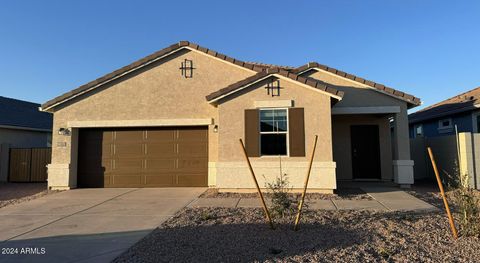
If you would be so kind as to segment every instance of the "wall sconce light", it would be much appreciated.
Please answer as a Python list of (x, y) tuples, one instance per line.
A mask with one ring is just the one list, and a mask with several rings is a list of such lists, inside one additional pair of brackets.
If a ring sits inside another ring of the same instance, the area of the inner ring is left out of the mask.
[(218, 133), (218, 125), (214, 125), (213, 131), (214, 133)]
[(60, 135), (69, 136), (71, 131), (69, 130), (71, 129), (65, 128), (59, 128), (58, 133)]

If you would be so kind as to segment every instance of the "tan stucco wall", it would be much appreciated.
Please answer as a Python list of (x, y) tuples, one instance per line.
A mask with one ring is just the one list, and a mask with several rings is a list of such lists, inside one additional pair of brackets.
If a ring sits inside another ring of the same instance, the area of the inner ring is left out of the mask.
[[(244, 138), (244, 109), (255, 109), (255, 101), (270, 101), (293, 100), (294, 107), (300, 107), (304, 108), (305, 133), (306, 152), (310, 154), (315, 134), (319, 136), (317, 145), (315, 161), (332, 161), (331, 134), (331, 105), (329, 96), (307, 88), (298, 85), (286, 80), (280, 79), (281, 95), (274, 97), (268, 95), (265, 89), (267, 81), (252, 86), (234, 96), (228, 97), (218, 105), (219, 113), (219, 120), (221, 124), (219, 128), (219, 161), (243, 161), (244, 158), (238, 143), (238, 139)], [(284, 159), (287, 161), (306, 161), (306, 157), (293, 157)], [(262, 157), (260, 158), (252, 158), (256, 161), (269, 161), (270, 157)]]
[[(253, 187), (253, 183), (246, 164), (238, 139), (244, 139), (244, 109), (254, 109), (256, 104), (267, 105), (266, 101), (285, 101), (292, 100), (294, 107), (304, 107), (306, 157), (282, 157), (284, 171), (289, 177), (289, 181), (294, 188), (302, 187), (313, 145), (314, 136), (318, 134), (318, 140), (311, 180), (309, 186), (316, 189), (336, 189), (335, 166), (332, 160), (331, 111), (331, 98), (327, 95), (318, 92), (298, 85), (286, 80), (280, 79), (281, 95), (277, 97), (273, 97), (265, 92), (266, 82), (261, 82), (221, 101), (219, 105), (219, 159), (216, 165), (217, 177), (217, 185), (227, 188), (240, 188)], [(272, 182), (279, 173), (280, 162), (278, 157), (257, 157), (250, 158), (260, 184), (263, 188), (266, 182)]]
[(330, 84), (336, 89), (345, 92), (345, 93), (341, 101), (334, 106), (336, 107), (356, 107), (379, 106), (406, 106), (406, 102), (400, 100), (367, 87), (364, 85), (357, 82), (346, 79), (329, 72), (312, 70), (305, 73), (304, 76), (312, 77)]
[(342, 180), (349, 180), (353, 179), (352, 173), (351, 142), (350, 125), (361, 125), (370, 124), (379, 126), (379, 132), (380, 150), (381, 174), (382, 180), (392, 180), (392, 154), (390, 129), (388, 117), (384, 116), (384, 117), (365, 115), (335, 115), (332, 117), (333, 129), (333, 158), (337, 165), (337, 179)]
[[(383, 93), (373, 89), (365, 85), (322, 70), (310, 70), (303, 75), (308, 76), (331, 84), (336, 89), (345, 92), (342, 100), (334, 106), (334, 108), (351, 107), (369, 107), (398, 106), (400, 111), (392, 115), (395, 120), (394, 125), (393, 142), (393, 157), (391, 153), (389, 159), (397, 160), (392, 162), (382, 160), (382, 179), (389, 179), (392, 175), (395, 182), (401, 184), (413, 184), (413, 163), (410, 159), (410, 154), (408, 132), (407, 102), (388, 94)], [(351, 178), (351, 163), (347, 163), (343, 162), (343, 164), (337, 164), (339, 178)], [(383, 140), (381, 146), (385, 149), (392, 146), (390, 141)], [(388, 175), (383, 172), (392, 170), (392, 168), (387, 168), (387, 164), (393, 167), (393, 174)], [(348, 118), (355, 120), (354, 115), (346, 115), (346, 123)], [(338, 149), (340, 148), (336, 145), (337, 141), (334, 141), (334, 148)], [(335, 133), (335, 122), (334, 124), (334, 135)]]
[[(82, 121), (139, 120), (143, 121), (169, 119), (199, 119), (212, 118), (216, 124), (218, 120), (217, 108), (207, 103), (205, 96), (215, 91), (254, 74), (254, 72), (198, 52), (185, 50), (153, 64), (144, 69), (98, 89), (89, 95), (65, 104), (60, 108), (56, 108), (54, 114), (54, 126), (53, 131), (58, 131), (59, 127), (68, 127), (68, 122)], [(68, 181), (65, 174), (75, 175), (76, 167), (75, 154), (71, 153), (76, 150), (76, 136), (64, 136), (54, 132), (52, 143), (52, 164), (49, 168), (49, 182), (60, 187)], [(217, 133), (213, 133), (213, 125), (209, 125), (209, 162), (216, 162), (218, 154), (217, 149), (218, 140)], [(179, 67), (184, 59), (192, 59), (195, 67), (193, 78), (184, 78), (181, 74)], [(70, 177), (70, 186), (75, 187), (75, 181)], [(57, 173), (59, 178), (55, 178)]]

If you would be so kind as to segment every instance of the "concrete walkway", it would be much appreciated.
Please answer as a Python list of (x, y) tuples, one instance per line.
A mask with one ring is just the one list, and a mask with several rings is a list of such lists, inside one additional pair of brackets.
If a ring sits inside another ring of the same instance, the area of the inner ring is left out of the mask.
[(160, 188), (124, 189), (82, 189), (67, 191), (47, 196), (27, 202), (5, 207), (0, 209), (0, 247), (3, 251), (14, 255), (0, 254), (0, 262), (109, 262), (115, 258), (201, 194), (206, 188)]
[[(327, 200), (307, 200), (308, 209), (319, 210), (363, 210), (386, 211), (412, 211), (416, 212), (423, 211), (435, 211), (437, 208), (395, 187), (375, 187), (373, 188), (360, 188), (365, 192), (372, 197), (373, 200), (337, 200), (333, 199)], [(257, 198), (199, 198), (189, 204), (189, 207), (217, 207), (234, 208), (238, 207), (243, 208), (261, 207), (261, 201)]]

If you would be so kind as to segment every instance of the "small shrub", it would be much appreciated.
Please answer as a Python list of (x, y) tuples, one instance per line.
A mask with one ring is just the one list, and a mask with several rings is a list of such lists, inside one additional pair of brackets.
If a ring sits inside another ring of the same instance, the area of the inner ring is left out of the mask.
[(289, 193), (290, 189), (287, 175), (283, 174), (276, 178), (274, 182), (266, 184), (266, 187), (270, 189), (271, 193), (269, 196), (271, 201), (271, 205), (270, 209), (273, 217), (284, 217), (291, 214), (294, 210), (294, 204), (295, 202), (293, 198)]
[(384, 247), (380, 247), (379, 251), (378, 249), (378, 253), (382, 258), (386, 259), (388, 259), (392, 256), (393, 252), (389, 249)]
[(455, 169), (455, 176), (452, 176), (447, 173), (447, 188), (451, 191), (450, 195), (460, 218), (459, 230), (462, 236), (480, 236), (480, 196), (477, 191), (471, 188), (469, 184), (469, 174), (460, 175), (459, 169)]
[(214, 217), (214, 216), (207, 211), (204, 211), (201, 213), (201, 217), (202, 221), (207, 221), (215, 218)]
[(453, 164), (454, 164), (452, 169), (452, 174), (451, 174), (445, 170), (442, 171), (445, 176), (440, 176), (441, 181), (444, 186), (446, 191), (452, 191), (462, 187), (462, 181), (459, 165), (457, 160), (454, 160)]
[(460, 177), (460, 187), (453, 192), (453, 199), (458, 208), (458, 212), (460, 217), (460, 231), (462, 235), (467, 236), (480, 236), (480, 197), (477, 191), (471, 188), (468, 181), (469, 177), (468, 174)]

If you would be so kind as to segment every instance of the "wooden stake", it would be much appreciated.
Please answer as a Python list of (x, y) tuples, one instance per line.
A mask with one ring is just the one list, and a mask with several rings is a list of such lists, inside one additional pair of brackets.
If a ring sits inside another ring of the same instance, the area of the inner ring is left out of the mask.
[(302, 193), (301, 199), (298, 207), (298, 211), (296, 217), (294, 228), (295, 232), (298, 228), (298, 226), (300, 219), (305, 197), (308, 184), (312, 166), (315, 152), (316, 147), (317, 143), (318, 137), (319, 136), (315, 135), (314, 143), (310, 161), (308, 171), (305, 179), (303, 192)]
[(430, 147), (427, 147), (427, 148), (431, 161), (434, 171), (437, 181), (443, 200), (448, 218), (454, 239), (457, 239), (458, 237), (457, 231), (455, 226), (453, 217), (450, 210), (446, 197), (444, 190), (438, 171), (434, 158), (432, 151)]
[(244, 145), (242, 139), (239, 139), (239, 141), (243, 150), (245, 158), (246, 158), (248, 165), (250, 171), (260, 197), (263, 208), (267, 219), (269, 223), (271, 229), (274, 229), (274, 226), (269, 212), (267, 207), (262, 193), (258, 184), (257, 180), (250, 162)]

